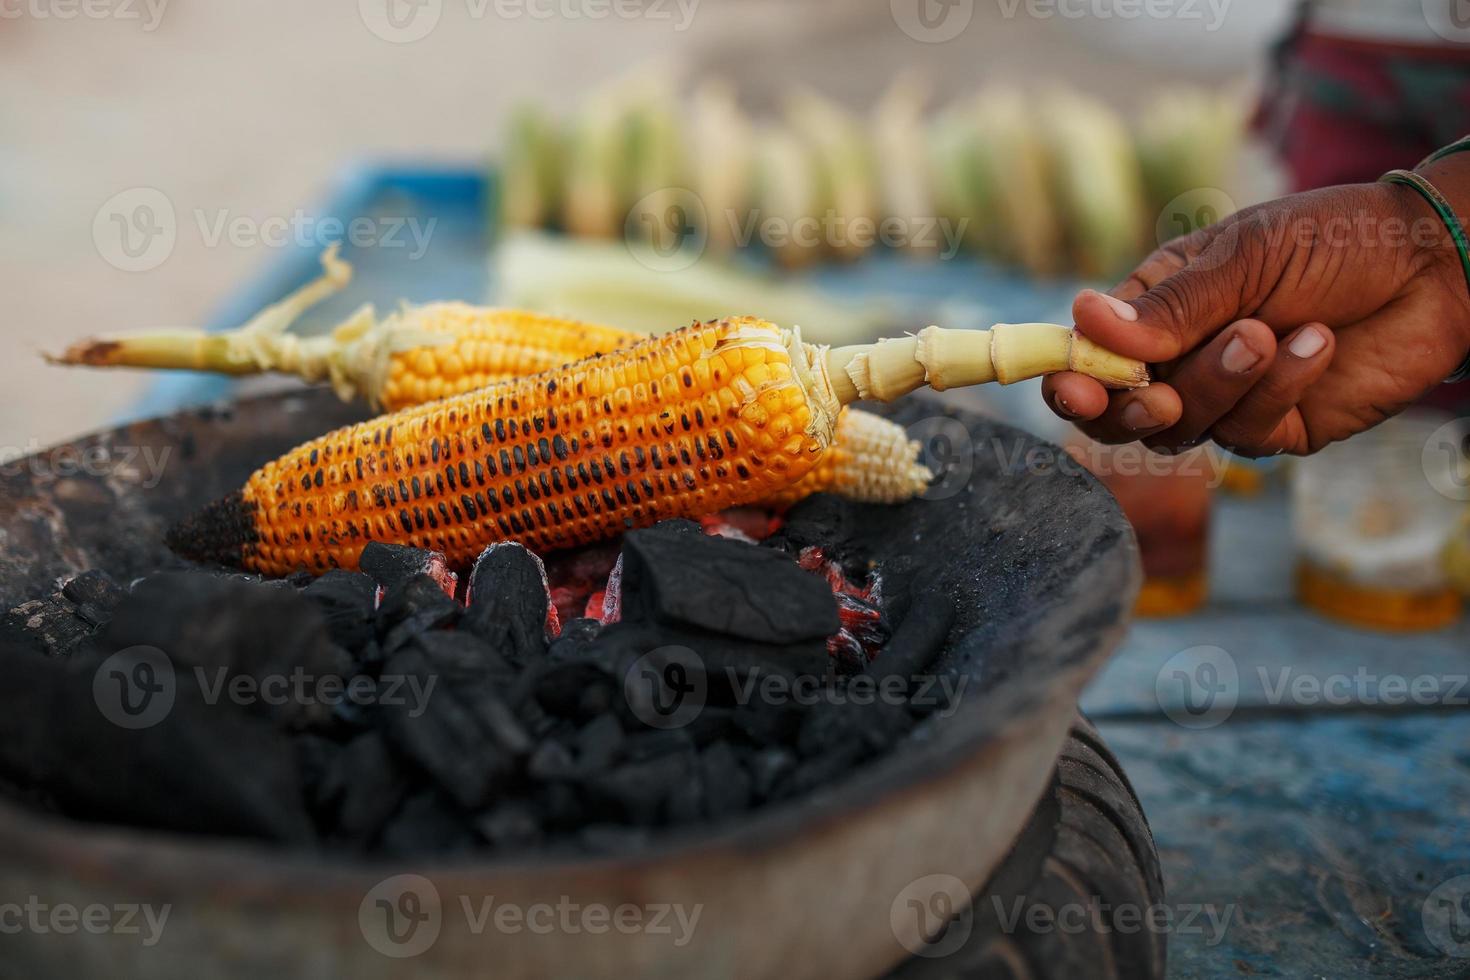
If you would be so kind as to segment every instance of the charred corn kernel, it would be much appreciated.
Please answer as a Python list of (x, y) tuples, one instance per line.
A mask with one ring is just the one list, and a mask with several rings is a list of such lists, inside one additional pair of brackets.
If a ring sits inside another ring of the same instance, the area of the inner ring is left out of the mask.
[(894, 503), (906, 501), (923, 492), (933, 478), (933, 472), (917, 461), (920, 445), (909, 439), (906, 431), (895, 423), (867, 412), (846, 407), (839, 417), (833, 445), (807, 474), (790, 487), (767, 498), (762, 502), (774, 506), (788, 506), (816, 492), (834, 493), (859, 502)]
[[(307, 443), (256, 471), (242, 488), (169, 531), (169, 545), (187, 557), (233, 565), (268, 574), (356, 567), (362, 547), (375, 540), (441, 550), (454, 564), (466, 564), (490, 543), (512, 539), (539, 551), (575, 546), (669, 517), (699, 516), (786, 490), (816, 464), (833, 439), (838, 409), (818, 354), (795, 333), (755, 318), (733, 318), (699, 324), (608, 354), (358, 423)], [(641, 384), (648, 390), (646, 403), (635, 394)]]

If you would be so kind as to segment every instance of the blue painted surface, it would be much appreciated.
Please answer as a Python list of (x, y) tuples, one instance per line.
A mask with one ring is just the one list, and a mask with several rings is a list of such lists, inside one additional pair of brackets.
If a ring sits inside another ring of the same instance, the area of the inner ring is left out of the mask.
[[(1200, 613), (1179, 619), (1140, 622), (1082, 700), (1127, 769), (1149, 817), (1163, 859), (1170, 906), (1233, 910), (1218, 942), (1212, 930), (1179, 928), (1170, 938), (1170, 974), (1179, 978), (1263, 975), (1445, 977), (1470, 975), (1470, 899), (1460, 909), (1430, 902), (1437, 885), (1470, 871), (1470, 713), (1462, 706), (1470, 690), (1451, 688), (1470, 671), (1470, 625), (1410, 638), (1347, 629), (1305, 613), (1290, 603), (1289, 519), (1280, 492), (1251, 501), (1219, 499), (1212, 537), (1212, 600)], [(398, 248), (343, 249), (358, 271), (351, 288), (312, 311), (300, 326), (308, 332), (329, 328), (365, 301), (387, 308), (402, 300), (483, 299), (490, 295), (488, 203), (494, 193), (479, 169), (368, 165), (345, 172), (322, 213), (347, 220), (362, 215), (436, 222), (427, 252), (417, 259)], [(981, 262), (916, 263), (899, 256), (881, 255), (857, 264), (812, 270), (813, 282), (845, 294), (884, 294), (955, 326), (957, 320), (1066, 320), (1077, 282), (1032, 283)], [(315, 251), (286, 251), (222, 306), (211, 328), (234, 327), (318, 272)], [(180, 374), (159, 383), (132, 414), (141, 417), (229, 395), (231, 382)], [(1440, 703), (1384, 705), (1388, 677), (1430, 678)], [(1040, 425), (1033, 392), (1019, 387), (988, 394), (999, 409)], [(1465, 958), (1448, 957), (1425, 928), (1428, 909), (1465, 935)], [(1305, 676), (1309, 685), (1346, 677), (1347, 703), (1280, 694)], [(1201, 693), (1184, 690), (1188, 679), (1211, 681), (1217, 696), (1211, 727), (1189, 728)], [(1200, 668), (1221, 666), (1216, 652), (1178, 654), (1196, 647), (1221, 648), (1235, 671), (1234, 688)]]

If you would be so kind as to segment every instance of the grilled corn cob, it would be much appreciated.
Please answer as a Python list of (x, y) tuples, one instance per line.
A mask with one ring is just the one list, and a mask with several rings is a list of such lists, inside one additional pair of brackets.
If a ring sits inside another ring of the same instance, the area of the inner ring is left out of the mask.
[(324, 275), (276, 303), (237, 330), (209, 334), (195, 330), (157, 331), (82, 340), (50, 361), (60, 364), (188, 369), (233, 374), (283, 372), (311, 381), (330, 381), (344, 401), (360, 395), (376, 407), (396, 410), (507, 379), (527, 375), (634, 344), (647, 335), (612, 327), (551, 317), (525, 311), (493, 309), (449, 301), (406, 307), (381, 319), (367, 304), (326, 336), (300, 337), (287, 329), (311, 306), (344, 287), (351, 279), (351, 265), (338, 257), (336, 244), (323, 254)]
[(809, 392), (810, 353), (793, 335), (751, 317), (695, 325), (610, 354), (391, 414), (315, 439), (256, 472), (242, 489), (171, 532), (170, 545), (183, 554), (272, 574), (355, 566), (362, 547), (374, 539), (440, 550), (455, 564), (469, 563), (491, 541), (514, 539), (540, 551), (582, 544), (667, 517), (695, 516), (754, 501), (788, 487), (811, 469), (831, 442), (838, 406)]
[(578, 545), (668, 517), (696, 517), (784, 492), (814, 468), (834, 439), (841, 406), (864, 396), (888, 400), (928, 383), (937, 388), (999, 380), (1004, 383), (1063, 369), (1084, 371), (1118, 387), (1148, 383), (1144, 365), (1104, 351), (1061, 325), (999, 325), (989, 331), (947, 331), (931, 326), (912, 337), (836, 349), (802, 343), (798, 333), (750, 316), (700, 323), (615, 352), (387, 415), (314, 439), (255, 472), (242, 488), (169, 531), (169, 545), (186, 557), (221, 562), (269, 574), (356, 567), (362, 548), (372, 539), (435, 549), (463, 565), (494, 541), (515, 540), (540, 551)]
[[(278, 313), (282, 308), (293, 309), (293, 296), (237, 332), (209, 335), (195, 332), (140, 334), (80, 342), (59, 359), (62, 363), (133, 365), (146, 359), (151, 366), (206, 368), (223, 363), (233, 373), (289, 369), (311, 381), (330, 376), (345, 399), (361, 391), (377, 406), (394, 411), (637, 344), (646, 334), (522, 311), (486, 309), (459, 303), (437, 303), (408, 308), (379, 322), (363, 311), (329, 337), (299, 338), (284, 332), (291, 321)], [(766, 504), (787, 505), (815, 492), (832, 492), (863, 502), (894, 502), (912, 497), (926, 487), (933, 474), (914, 462), (917, 451), (899, 425), (856, 409), (843, 411), (832, 454), (796, 485)], [(326, 276), (296, 294), (317, 298), (325, 284), (344, 282), (351, 269), (329, 252)], [(402, 348), (404, 338), (431, 338), (435, 343)]]

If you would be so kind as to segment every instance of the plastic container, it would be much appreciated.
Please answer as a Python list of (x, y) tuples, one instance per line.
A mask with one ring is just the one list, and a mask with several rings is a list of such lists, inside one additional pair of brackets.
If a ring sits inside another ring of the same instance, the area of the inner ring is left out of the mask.
[(1296, 579), (1298, 598), (1310, 608), (1344, 622), (1390, 630), (1423, 630), (1441, 628), (1461, 616), (1462, 601), (1449, 576), (1445, 553), (1465, 508), (1465, 497), (1456, 488), (1469, 488), (1467, 462), (1457, 439), (1447, 437), (1458, 425), (1448, 415), (1419, 410), (1391, 419), (1378, 427), (1300, 461), (1293, 474), (1293, 525), (1298, 554)]

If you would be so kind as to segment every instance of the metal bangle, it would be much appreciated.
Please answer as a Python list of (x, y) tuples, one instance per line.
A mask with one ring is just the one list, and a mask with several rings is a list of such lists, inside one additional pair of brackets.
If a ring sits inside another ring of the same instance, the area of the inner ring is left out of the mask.
[(1458, 153), (1470, 150), (1470, 135), (1467, 135), (1431, 153), (1412, 168), (1417, 170), (1432, 163)]
[[(1381, 182), (1400, 184), (1412, 188), (1429, 202), (1449, 231), (1458, 253), (1467, 285), (1470, 290), (1470, 250), (1464, 229), (1448, 200), (1426, 177), (1413, 171), (1393, 170), (1380, 177)], [(1470, 377), (1470, 354), (1465, 360), (1443, 383), (1457, 383)], [(1470, 136), (1461, 143), (1466, 143), (1465, 149), (1470, 149)]]

